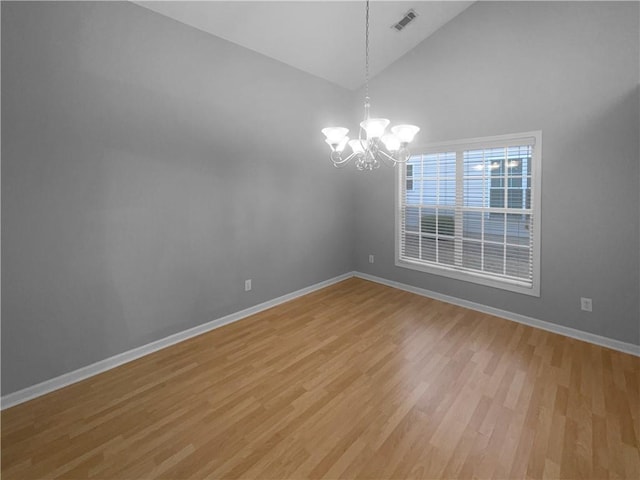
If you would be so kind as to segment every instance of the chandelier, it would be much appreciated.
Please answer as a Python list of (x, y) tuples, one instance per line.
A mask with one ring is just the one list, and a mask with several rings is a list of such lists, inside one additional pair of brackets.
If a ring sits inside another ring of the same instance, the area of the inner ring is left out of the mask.
[[(385, 133), (390, 121), (385, 118), (370, 118), (369, 78), (369, 0), (366, 0), (365, 38), (365, 86), (364, 119), (360, 124), (358, 138), (350, 140), (347, 134), (349, 130), (343, 127), (328, 127), (321, 130), (326, 137), (325, 142), (330, 146), (331, 152), (330, 157), (335, 167), (341, 167), (347, 164), (350, 160), (355, 159), (355, 167), (361, 171), (371, 171), (379, 167), (382, 162), (394, 166), (398, 163), (403, 163), (408, 160), (410, 153), (407, 147), (419, 130), (417, 126), (404, 124), (391, 127), (390, 133)], [(351, 149), (351, 153), (347, 155), (344, 150), (348, 145)]]

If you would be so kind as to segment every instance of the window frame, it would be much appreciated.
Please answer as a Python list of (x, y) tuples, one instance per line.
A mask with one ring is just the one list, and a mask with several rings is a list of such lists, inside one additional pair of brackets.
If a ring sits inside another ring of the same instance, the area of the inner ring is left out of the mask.
[[(527, 295), (540, 297), (540, 288), (541, 196), (542, 190), (542, 131), (534, 131), (493, 136), (472, 138), (419, 145), (412, 148), (414, 155), (451, 152), (462, 152), (469, 150), (531, 144), (533, 138), (531, 162), (531, 194), (532, 236), (531, 252), (532, 258), (532, 279), (531, 284), (510, 279), (504, 279), (471, 270), (464, 270), (459, 267), (452, 267), (419, 259), (402, 258), (402, 235), (403, 187), (406, 183), (406, 164), (400, 164), (396, 171), (395, 194), (395, 266), (437, 275)], [(455, 210), (461, 209), (464, 202), (463, 193), (456, 196)], [(456, 175), (458, 175), (458, 163), (456, 159)], [(458, 203), (462, 197), (462, 204)]]

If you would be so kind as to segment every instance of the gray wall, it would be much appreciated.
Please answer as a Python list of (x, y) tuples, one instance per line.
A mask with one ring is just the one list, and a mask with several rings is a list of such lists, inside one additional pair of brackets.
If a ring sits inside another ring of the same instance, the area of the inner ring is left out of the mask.
[[(431, 142), (536, 130), (543, 130), (543, 154), (541, 249), (541, 296), (537, 298), (394, 267), (394, 175), (390, 170), (356, 178), (356, 239), (359, 245), (355, 269), (367, 273), (634, 344), (639, 344), (639, 164), (639, 16), (637, 3), (564, 3), (478, 2), (378, 76), (371, 87), (374, 114), (377, 110), (397, 121), (410, 121), (423, 127), (416, 141)], [(580, 312), (579, 297), (593, 297), (593, 313)], [(376, 254), (376, 264), (367, 264), (368, 253)]]
[[(346, 123), (351, 115), (351, 93), (277, 62), (129, 3), (2, 3), (2, 394), (7, 394), (127, 350), (352, 270), (353, 246), (351, 174), (331, 168), (320, 128), (331, 123)], [(246, 278), (253, 278), (253, 292), (243, 292)]]

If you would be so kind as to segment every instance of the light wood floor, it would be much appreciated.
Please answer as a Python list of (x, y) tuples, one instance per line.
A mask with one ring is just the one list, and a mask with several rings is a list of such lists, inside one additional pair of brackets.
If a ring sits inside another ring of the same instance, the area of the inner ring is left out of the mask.
[(182, 343), (64, 389), (2, 412), (2, 478), (261, 478), (505, 478), (640, 479), (639, 437), (640, 433), (640, 359), (617, 352), (358, 279), (351, 279)]

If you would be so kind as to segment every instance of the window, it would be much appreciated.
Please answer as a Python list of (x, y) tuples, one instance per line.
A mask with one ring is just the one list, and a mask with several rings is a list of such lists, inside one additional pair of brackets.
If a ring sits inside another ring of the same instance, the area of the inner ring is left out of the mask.
[(396, 211), (396, 265), (531, 295), (539, 296), (540, 198), (541, 156), (541, 131), (517, 134), (457, 141), (428, 146), (420, 153), (412, 155), (408, 162), (398, 170), (398, 203)]
[(406, 190), (409, 191), (413, 190), (413, 165), (411, 164), (407, 164), (406, 167)]

